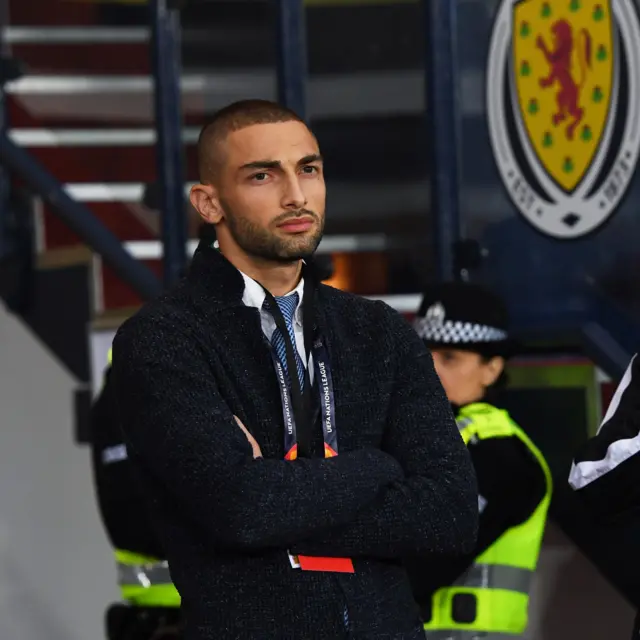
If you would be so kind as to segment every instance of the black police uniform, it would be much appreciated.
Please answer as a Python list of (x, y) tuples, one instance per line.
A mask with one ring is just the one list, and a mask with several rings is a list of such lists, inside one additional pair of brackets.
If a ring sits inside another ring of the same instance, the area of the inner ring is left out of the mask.
[[(116, 410), (110, 378), (110, 367), (105, 374), (104, 385), (91, 410), (91, 444), (92, 464), (99, 511), (110, 542), (115, 550), (120, 550), (155, 558), (164, 558), (164, 553), (152, 526), (146, 507), (136, 487), (136, 482), (116, 416)], [(166, 640), (179, 638), (179, 607), (137, 606), (135, 602), (127, 605), (113, 605), (107, 613), (107, 633), (110, 640)]]

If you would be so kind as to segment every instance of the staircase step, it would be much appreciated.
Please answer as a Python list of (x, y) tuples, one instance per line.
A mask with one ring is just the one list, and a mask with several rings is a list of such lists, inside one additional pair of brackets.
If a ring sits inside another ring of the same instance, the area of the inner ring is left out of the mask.
[[(94, 281), (96, 285), (96, 292), (94, 306), (94, 313), (99, 314), (109, 311), (114, 313), (121, 310), (140, 306), (143, 301), (140, 297), (129, 285), (124, 282), (107, 266), (103, 264), (101, 259), (96, 258), (94, 262)], [(158, 278), (162, 278), (162, 260), (141, 260), (144, 264), (157, 274)]]
[[(21, 96), (6, 95), (9, 121), (13, 127), (24, 128), (78, 128), (108, 130), (115, 127), (153, 127), (152, 111), (141, 115), (114, 113), (108, 118), (98, 114), (88, 111), (79, 115), (73, 112), (67, 112), (64, 108), (48, 109), (43, 110), (33, 105), (33, 101), (25, 102)], [(203, 125), (203, 114), (197, 113), (183, 113), (183, 120), (185, 125), (199, 127)]]
[[(94, 308), (94, 315), (98, 318), (121, 318), (138, 308), (143, 302), (139, 296), (110, 269), (102, 264), (97, 258), (94, 262), (94, 278), (97, 293)], [(419, 305), (421, 298), (420, 294), (392, 295), (372, 295), (364, 296), (371, 299), (381, 300), (393, 307), (410, 321)], [(162, 274), (162, 259), (146, 259), (141, 261), (148, 266), (161, 278)], [(337, 281), (334, 286), (340, 286)], [(330, 280), (328, 284), (333, 284)], [(363, 258), (367, 257), (363, 254)]]
[(82, 265), (88, 265), (92, 262), (93, 254), (89, 248), (83, 245), (78, 245), (67, 247), (60, 247), (44, 251), (39, 254), (37, 258), (37, 268), (42, 271), (53, 270)]
[[(157, 238), (157, 231), (159, 224), (158, 214), (145, 208), (141, 205), (130, 203), (108, 202), (104, 203), (91, 203), (87, 205), (97, 218), (122, 241), (129, 241), (152, 240)], [(40, 230), (39, 251), (47, 251), (73, 247), (82, 244), (82, 240), (70, 229), (48, 205), (44, 205), (39, 213), (39, 223)]]
[(151, 68), (148, 43), (144, 42), (139, 44), (126, 43), (84, 44), (18, 44), (13, 46), (13, 55), (26, 65), (30, 74), (100, 74), (145, 75), (151, 73)]
[[(40, 119), (42, 123), (64, 116), (67, 122), (105, 121), (115, 125), (127, 122), (151, 122), (153, 110), (153, 80), (151, 76), (139, 75), (72, 75), (38, 75), (25, 76), (7, 85), (7, 93), (17, 98), (18, 103), (32, 116)], [(311, 76), (308, 85), (310, 118), (318, 119), (349, 117), (416, 115), (424, 112), (424, 78), (421, 70), (367, 72)], [(182, 76), (182, 108), (185, 115), (206, 118), (209, 114), (233, 101), (248, 98), (276, 99), (276, 70), (248, 69), (240, 72), (225, 72), (187, 73)]]
[[(76, 183), (100, 181), (104, 183), (119, 182), (138, 182), (151, 183), (156, 180), (156, 147), (146, 146), (65, 147), (31, 147), (30, 152), (48, 168), (61, 183)], [(192, 182), (197, 176), (197, 155), (195, 145), (186, 146), (184, 155), (186, 179)]]
[[(418, 0), (408, 2), (401, 0), (348, 1), (307, 0), (307, 33), (309, 65), (312, 73), (338, 73), (361, 70), (421, 68), (423, 64), (424, 44), (422, 9)], [(239, 0), (224, 2), (186, 2), (181, 12), (184, 69), (190, 70), (206, 68), (212, 59), (218, 68), (243, 68), (258, 64), (267, 67), (275, 65), (276, 51), (274, 29), (274, 12), (267, 1), (250, 2)], [(18, 38), (9, 30), (6, 39), (9, 43), (16, 44), (34, 41), (37, 29), (41, 41), (65, 44), (81, 40), (99, 45), (117, 40), (131, 39), (130, 33), (137, 34), (138, 42), (149, 40), (148, 17), (144, 3), (133, 5), (98, 2), (93, 1), (93, 11), (89, 18), (90, 24), (86, 34), (73, 33), (71, 27), (62, 33), (60, 28), (33, 26), (30, 34), (24, 27), (32, 23), (32, 16), (27, 16)], [(59, 25), (64, 23), (39, 19), (41, 25)], [(119, 30), (125, 35), (104, 36)], [(73, 7), (79, 3), (66, 2)], [(79, 69), (84, 63), (78, 59)], [(72, 18), (68, 25), (76, 24)]]
[[(85, 148), (143, 146), (155, 145), (157, 137), (154, 128), (125, 128), (105, 127), (89, 129), (75, 127), (50, 129), (38, 127), (19, 127), (10, 130), (9, 135), (15, 143), (25, 147), (35, 148), (80, 147)], [(197, 143), (200, 127), (185, 127), (183, 131), (183, 144), (192, 145)]]
[[(334, 182), (360, 183), (368, 189), (393, 182), (406, 184), (410, 181), (418, 181), (420, 190), (428, 189), (428, 165), (424, 150), (428, 140), (426, 118), (419, 116), (381, 116), (369, 118), (362, 117), (325, 120), (314, 120), (312, 127), (319, 141), (328, 171)], [(42, 149), (43, 158), (55, 147), (80, 147), (82, 170), (86, 164), (83, 153), (113, 155), (122, 153), (115, 148), (152, 147), (156, 141), (156, 132), (150, 127), (115, 124), (105, 127), (106, 121), (92, 129), (76, 121), (71, 127), (37, 125), (37, 121), (23, 109), (17, 109), (14, 100), (10, 135), (15, 142), (30, 149)], [(196, 172), (195, 148), (202, 122), (192, 125), (187, 121), (182, 132), (189, 178), (195, 178)], [(107, 165), (100, 173), (96, 172), (90, 180), (101, 181), (114, 169)], [(155, 166), (155, 156), (152, 152), (144, 170), (152, 171)], [(375, 165), (362, 162), (362, 157), (377, 157)], [(131, 149), (132, 154), (145, 154), (148, 152)], [(123, 159), (118, 155), (112, 162), (117, 165)], [(113, 149), (99, 151), (103, 147), (113, 147)], [(22, 124), (15, 121), (16, 116)]]
[(91, 2), (81, 2), (65, 0), (47, 0), (43, 2), (39, 0), (8, 0), (8, 12), (13, 26), (79, 26), (94, 25), (100, 22), (99, 10), (97, 5)]
[[(319, 254), (331, 253), (334, 257), (335, 276), (327, 284), (383, 300), (404, 314), (413, 314), (418, 307), (420, 296), (413, 295), (391, 296), (381, 296), (380, 292), (384, 290), (386, 285), (386, 262), (384, 258), (384, 237), (372, 235), (359, 237), (337, 236), (326, 236), (319, 248)], [(139, 306), (142, 302), (138, 295), (110, 269), (102, 264), (100, 258), (96, 257), (94, 261), (94, 278), (96, 293), (94, 309), (95, 315), (107, 312), (118, 313), (123, 309)], [(130, 252), (153, 270), (161, 279), (162, 275), (162, 260), (161, 243), (157, 242), (130, 242), (125, 245)], [(195, 240), (190, 242), (188, 250), (190, 256), (198, 244)], [(343, 270), (346, 265), (350, 269), (348, 274)]]

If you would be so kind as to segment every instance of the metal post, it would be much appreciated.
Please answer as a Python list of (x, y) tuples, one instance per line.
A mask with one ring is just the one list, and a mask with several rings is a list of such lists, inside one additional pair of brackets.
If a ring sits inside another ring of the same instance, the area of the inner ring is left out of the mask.
[[(9, 178), (6, 171), (0, 166), (0, 257), (6, 255), (11, 249), (8, 228), (8, 223), (10, 216), (10, 191), (11, 187)], [(6, 102), (6, 96), (3, 85), (0, 83), (0, 136), (6, 136), (8, 129)]]
[[(8, 230), (8, 222), (10, 214), (10, 181), (9, 177), (4, 169), (0, 166), (0, 257), (5, 255), (12, 249), (9, 245)], [(5, 27), (9, 25), (8, 1), (0, 2), (0, 63), (4, 69), (4, 61), (8, 59), (8, 47), (2, 36)], [(6, 135), (9, 126), (8, 119), (8, 114), (4, 84), (7, 79), (4, 72), (0, 78), (0, 136)]]
[(456, 67), (455, 46), (457, 7), (459, 3), (454, 0), (424, 0), (426, 23), (426, 97), (431, 165), (430, 170), (431, 194), (431, 212), (435, 225), (435, 240), (438, 277), (443, 280), (460, 277), (454, 266), (454, 245), (460, 240), (461, 234), (459, 207), (459, 148), (458, 113), (459, 103), (456, 85)]
[(83, 204), (71, 198), (52, 174), (32, 158), (28, 152), (13, 142), (5, 135), (0, 135), (0, 164), (16, 174), (30, 188), (37, 193), (49, 204), (56, 209), (61, 219), (82, 238), (84, 242), (101, 255), (106, 263), (143, 298), (150, 299), (161, 293), (160, 283), (153, 272), (145, 265), (130, 255), (116, 236), (106, 228), (102, 222)]
[(306, 86), (308, 73), (307, 68), (307, 53), (305, 11), (303, 0), (276, 0), (276, 18), (278, 99), (280, 103), (296, 112), (303, 119), (307, 118)]
[(180, 15), (178, 9), (171, 5), (170, 0), (152, 0), (150, 4), (155, 92), (155, 115), (157, 135), (157, 156), (158, 176), (162, 192), (162, 236), (164, 251), (164, 284), (168, 288), (179, 279), (187, 263), (187, 217), (185, 207), (182, 132), (181, 87)]

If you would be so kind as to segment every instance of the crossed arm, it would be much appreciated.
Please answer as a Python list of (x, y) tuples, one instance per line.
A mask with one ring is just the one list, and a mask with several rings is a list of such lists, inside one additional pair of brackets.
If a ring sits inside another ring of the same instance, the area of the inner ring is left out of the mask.
[(131, 451), (144, 473), (171, 495), (208, 533), (216, 545), (247, 550), (290, 547), (298, 543), (338, 539), (355, 554), (398, 557), (406, 553), (429, 551), (465, 552), (473, 548), (477, 523), (477, 498), (472, 466), (434, 372), (430, 356), (407, 324), (401, 346), (410, 358), (397, 381), (384, 450), (363, 449), (328, 459), (299, 459), (294, 462), (254, 457), (251, 445), (222, 398), (198, 345), (188, 336), (176, 333), (175, 323), (153, 322), (136, 319), (119, 333), (114, 344), (113, 375), (121, 422)]
[(456, 428), (449, 404), (435, 372), (431, 356), (410, 326), (390, 311), (388, 320), (395, 323), (397, 367), (383, 450), (397, 460), (403, 471), (403, 480), (390, 484), (347, 525), (337, 527), (325, 535), (317, 535), (292, 550), (301, 554), (339, 556), (366, 556), (396, 558), (414, 555), (422, 556), (443, 555), (453, 557), (472, 552), (475, 546), (478, 523), (478, 497), (475, 471), (468, 451)]

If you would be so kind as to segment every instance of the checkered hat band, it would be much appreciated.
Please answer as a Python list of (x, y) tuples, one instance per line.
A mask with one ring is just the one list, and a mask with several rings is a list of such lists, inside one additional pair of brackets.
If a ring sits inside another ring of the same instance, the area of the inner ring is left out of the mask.
[(420, 318), (414, 322), (414, 327), (420, 337), (424, 340), (447, 344), (468, 344), (505, 341), (508, 337), (507, 332), (501, 329), (485, 325), (450, 320), (434, 322), (426, 318)]

